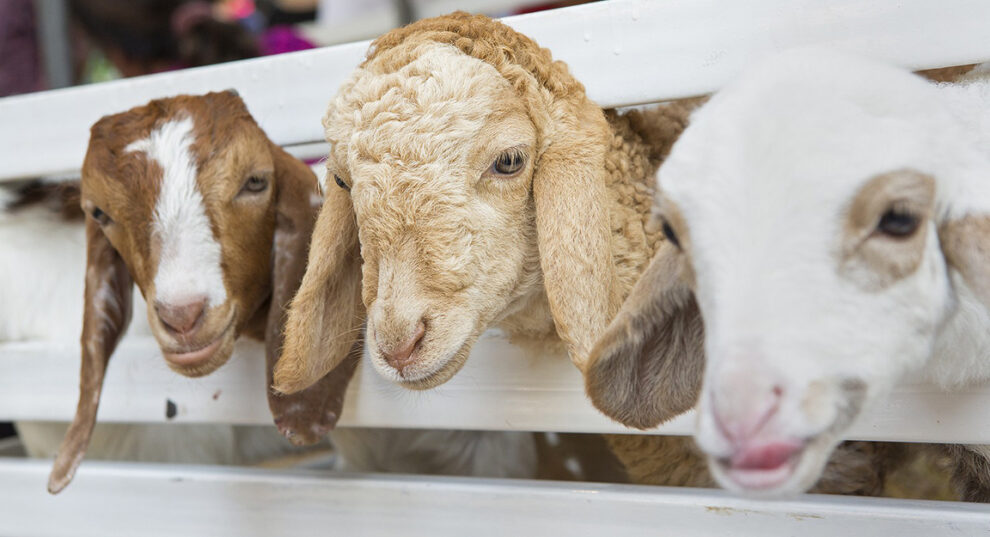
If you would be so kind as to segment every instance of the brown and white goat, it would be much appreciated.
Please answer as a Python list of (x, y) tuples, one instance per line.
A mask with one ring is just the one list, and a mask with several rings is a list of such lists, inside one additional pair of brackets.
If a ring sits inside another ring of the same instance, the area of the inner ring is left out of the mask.
[[(81, 204), (86, 214), (86, 266), (80, 397), (76, 415), (63, 441), (50, 476), (49, 490), (55, 494), (69, 483), (87, 447), (94, 424), (107, 362), (131, 319), (131, 290), (135, 282), (145, 297), (149, 323), (170, 369), (190, 377), (207, 375), (229, 360), (235, 340), (242, 334), (266, 341), (267, 385), (281, 341), (284, 309), (303, 274), (310, 235), (321, 200), (317, 180), (309, 168), (269, 140), (234, 91), (162, 99), (101, 119), (93, 127), (81, 179)], [(358, 360), (353, 355), (309, 389), (294, 396), (278, 396), (269, 391), (269, 405), (279, 430), (296, 444), (314, 443), (331, 429), (340, 415), (344, 392)]]

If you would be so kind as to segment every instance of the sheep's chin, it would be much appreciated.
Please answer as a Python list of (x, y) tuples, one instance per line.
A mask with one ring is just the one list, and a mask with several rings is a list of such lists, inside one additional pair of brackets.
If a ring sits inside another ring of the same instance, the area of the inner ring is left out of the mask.
[(811, 488), (820, 478), (830, 455), (838, 442), (830, 440), (823, 435), (808, 440), (804, 447), (789, 460), (777, 468), (765, 470), (736, 470), (731, 468), (724, 458), (708, 456), (708, 465), (717, 483), (722, 487), (735, 493), (752, 497), (772, 499), (790, 497), (804, 492)]

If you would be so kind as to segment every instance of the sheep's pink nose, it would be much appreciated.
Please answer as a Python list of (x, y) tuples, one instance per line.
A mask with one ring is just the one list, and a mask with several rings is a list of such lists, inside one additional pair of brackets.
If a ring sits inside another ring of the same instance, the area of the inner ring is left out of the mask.
[(198, 327), (205, 311), (206, 301), (205, 297), (198, 297), (191, 300), (178, 304), (159, 302), (155, 302), (155, 310), (159, 318), (165, 326), (171, 331), (177, 334), (184, 335)]
[(762, 391), (755, 387), (746, 396), (730, 402), (724, 399), (714, 405), (714, 419), (717, 426), (725, 437), (736, 445), (746, 445), (763, 430), (775, 415), (779, 409), (784, 389), (778, 385), (774, 385), (768, 391)]
[(417, 345), (425, 335), (426, 328), (424, 323), (421, 319), (416, 326), (415, 331), (409, 338), (390, 349), (381, 348), (381, 351), (384, 356), (387, 363), (401, 373), (413, 360), (412, 355)]

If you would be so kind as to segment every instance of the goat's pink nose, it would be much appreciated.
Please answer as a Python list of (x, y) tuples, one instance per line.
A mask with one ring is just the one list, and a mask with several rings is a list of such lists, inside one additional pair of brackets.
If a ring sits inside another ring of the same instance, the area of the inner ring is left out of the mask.
[(714, 410), (714, 417), (716, 425), (727, 439), (736, 444), (746, 444), (762, 430), (771, 420), (778, 411), (784, 390), (779, 385), (775, 385), (768, 391), (761, 394), (759, 389), (752, 392), (742, 401), (725, 401), (720, 405), (716, 404)]
[(175, 304), (159, 302), (155, 302), (155, 310), (159, 318), (167, 329), (178, 334), (186, 334), (197, 328), (205, 310), (206, 302), (205, 297), (199, 297), (179, 304)]
[(411, 337), (390, 349), (381, 349), (387, 363), (401, 373), (413, 360), (412, 355), (417, 345), (425, 335), (426, 328), (424, 323), (421, 319), (417, 324), (414, 332)]

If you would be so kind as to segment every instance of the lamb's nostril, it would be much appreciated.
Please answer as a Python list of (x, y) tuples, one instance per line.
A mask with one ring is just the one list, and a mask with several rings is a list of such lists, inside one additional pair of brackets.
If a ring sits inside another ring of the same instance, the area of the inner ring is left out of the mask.
[(390, 349), (381, 349), (387, 363), (401, 373), (413, 360), (412, 355), (415, 350), (418, 343), (425, 337), (426, 327), (424, 322), (421, 319), (417, 324), (414, 332), (409, 338)]
[(761, 397), (758, 392), (751, 393), (749, 397), (730, 406), (723, 402), (722, 405), (713, 405), (713, 417), (715, 425), (725, 438), (734, 443), (746, 443), (761, 432), (775, 416), (779, 410), (784, 391), (782, 386), (774, 385), (767, 391), (761, 393), (765, 394)]
[(165, 327), (173, 332), (182, 335), (186, 334), (190, 332), (199, 325), (205, 311), (206, 303), (205, 297), (197, 297), (197, 298), (178, 304), (159, 302), (155, 301), (155, 311)]

